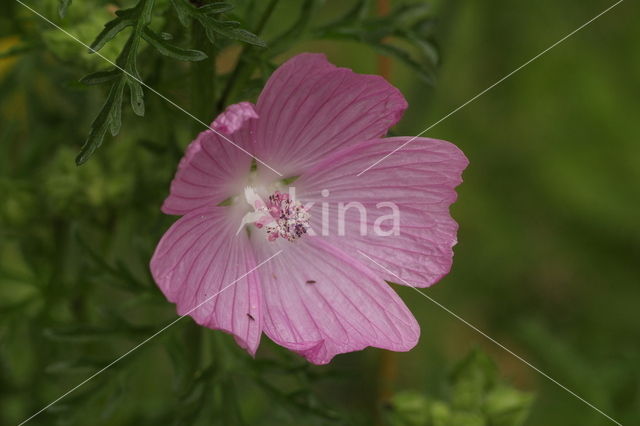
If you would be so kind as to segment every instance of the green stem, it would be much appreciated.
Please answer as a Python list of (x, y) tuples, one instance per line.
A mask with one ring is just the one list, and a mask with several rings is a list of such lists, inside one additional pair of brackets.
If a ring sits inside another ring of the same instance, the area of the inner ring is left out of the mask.
[[(215, 48), (209, 41), (206, 36), (204, 28), (198, 25), (194, 25), (192, 32), (193, 42), (197, 49), (206, 53), (208, 57), (204, 60), (192, 63), (191, 91), (193, 112), (197, 118), (206, 123), (210, 123), (213, 119), (215, 115), (215, 80), (216, 76), (215, 67)], [(202, 130), (200, 123), (194, 123), (198, 130)]]
[(266, 25), (272, 14), (279, 0), (271, 0), (269, 4), (268, 4), (255, 29), (254, 32), (256, 35), (260, 35)]
[[(241, 76), (250, 74), (252, 70), (246, 70), (248, 61), (244, 60), (245, 55), (253, 51), (252, 47), (242, 48), (236, 67), (229, 78), (227, 83), (217, 104), (217, 111), (220, 112), (224, 109), (236, 86), (237, 82)], [(262, 32), (268, 21), (272, 15), (279, 0), (270, 0), (256, 26), (254, 33), (259, 36)]]

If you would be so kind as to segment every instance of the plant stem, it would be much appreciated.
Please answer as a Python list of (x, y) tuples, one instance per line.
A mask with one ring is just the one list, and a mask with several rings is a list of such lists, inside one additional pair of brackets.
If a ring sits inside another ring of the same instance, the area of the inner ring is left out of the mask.
[[(191, 93), (193, 114), (198, 118), (206, 123), (211, 122), (215, 115), (215, 80), (216, 76), (215, 69), (215, 48), (209, 41), (206, 36), (204, 28), (198, 25), (194, 25), (192, 31), (192, 36), (193, 42), (197, 49), (206, 53), (208, 57), (204, 60), (192, 63)], [(202, 131), (200, 123), (194, 122), (194, 127)]]
[[(217, 111), (219, 112), (224, 109), (234, 89), (239, 78), (243, 73), (246, 67), (247, 63), (244, 59), (244, 55), (252, 51), (252, 47), (243, 48), (242, 48), (235, 68), (231, 75), (230, 75), (226, 85), (217, 104)], [(259, 36), (263, 30), (272, 14), (279, 0), (270, 0), (258, 22), (254, 31), (255, 34)]]

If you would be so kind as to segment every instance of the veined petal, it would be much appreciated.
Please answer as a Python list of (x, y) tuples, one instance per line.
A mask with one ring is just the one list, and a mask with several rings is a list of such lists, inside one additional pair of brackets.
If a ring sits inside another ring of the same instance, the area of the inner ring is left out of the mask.
[(407, 351), (414, 347), (419, 337), (419, 327), (414, 317), (396, 293), (380, 278), (373, 273), (358, 260), (331, 246), (319, 238), (304, 238), (293, 244), (282, 240), (267, 242), (259, 235), (254, 243), (259, 258), (266, 258), (279, 249), (284, 251), (260, 268), (265, 308), (263, 331), (276, 343), (300, 354), (314, 364), (326, 364), (337, 354), (355, 351), (371, 346), (397, 351)]
[(240, 345), (253, 355), (258, 347), (262, 328), (262, 303), (260, 283), (256, 271), (252, 271), (256, 266), (256, 260), (246, 233), (234, 235), (237, 224), (236, 218), (230, 219), (229, 207), (209, 207), (190, 212), (175, 222), (165, 234), (158, 245), (151, 261), (151, 272), (156, 282), (168, 300), (177, 304), (178, 315), (190, 315), (198, 324), (214, 329), (219, 329), (233, 334)]
[(348, 69), (334, 67), (322, 54), (300, 54), (279, 67), (270, 78), (259, 98), (256, 108), (260, 119), (255, 123), (256, 153), (259, 158), (286, 175), (295, 175), (316, 162), (328, 153), (342, 146), (347, 146), (386, 134), (387, 130), (399, 120), (408, 105), (400, 92), (379, 76), (357, 74)]
[[(336, 152), (302, 175), (295, 183), (298, 199), (315, 202), (311, 210), (311, 226), (318, 235), (323, 233), (321, 203), (328, 203), (328, 229), (324, 228), (325, 237), (334, 245), (350, 253), (362, 251), (398, 276), (379, 270), (385, 280), (402, 284), (398, 277), (417, 287), (425, 287), (435, 283), (450, 271), (458, 226), (449, 213), (449, 207), (456, 199), (455, 187), (461, 183), (461, 174), (469, 162), (455, 145), (445, 141), (423, 138), (417, 138), (398, 151), (391, 153), (411, 138), (397, 137), (370, 141)], [(393, 234), (393, 205), (397, 206), (399, 217), (398, 235)], [(361, 221), (361, 213), (356, 206), (344, 209), (348, 204), (354, 202), (363, 207), (367, 218)], [(339, 224), (341, 203), (343, 207), (344, 231), (341, 236)], [(383, 161), (359, 176), (360, 172), (390, 153)], [(321, 190), (329, 190), (328, 197), (321, 196)], [(361, 235), (361, 224), (365, 225), (366, 235)], [(376, 232), (376, 220), (379, 228), (383, 233)]]
[(170, 194), (164, 202), (162, 209), (163, 213), (181, 215), (204, 206), (214, 206), (231, 196), (239, 194), (246, 181), (251, 166), (252, 156), (246, 153), (251, 151), (252, 142), (247, 121), (257, 116), (251, 104), (246, 102), (229, 106), (213, 123), (211, 127), (226, 136), (227, 140), (209, 129), (202, 132), (187, 148), (184, 156), (180, 162), (175, 176), (171, 184)]
[(252, 118), (259, 118), (253, 106), (250, 102), (239, 102), (241, 103), (231, 105), (221, 114), (215, 119), (211, 126), (214, 129), (225, 134), (230, 135), (234, 133), (242, 127), (246, 121)]

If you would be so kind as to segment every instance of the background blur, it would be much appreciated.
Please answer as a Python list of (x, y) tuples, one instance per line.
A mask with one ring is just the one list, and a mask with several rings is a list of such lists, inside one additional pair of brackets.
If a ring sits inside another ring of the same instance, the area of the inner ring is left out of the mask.
[[(628, 0), (426, 134), (456, 143), (471, 160), (452, 213), (461, 225), (453, 271), (426, 293), (625, 425), (640, 424), (640, 225), (640, 65), (638, 4)], [(12, 0), (4, 3), (0, 24), (0, 153), (0, 424), (17, 424), (175, 318), (174, 307), (162, 298), (146, 268), (156, 242), (174, 219), (158, 211), (183, 149), (201, 127), (152, 93), (145, 91), (146, 113), (142, 119), (125, 107), (121, 133), (107, 140), (87, 163), (77, 168), (73, 160), (106, 96), (106, 88), (78, 84), (79, 77), (106, 66), (104, 62)], [(33, 420), (30, 424), (364, 424), (432, 425), (604, 425), (613, 423), (411, 289), (398, 289), (422, 326), (422, 340), (412, 352), (388, 356), (375, 349), (339, 356), (328, 367), (312, 367), (264, 339), (255, 362), (234, 346), (230, 337), (197, 327), (187, 318)], [(495, 0), (488, 2), (439, 0), (428, 3), (426, 50), (438, 45), (434, 86), (426, 82), (433, 71), (426, 65), (408, 65), (396, 56), (381, 67), (376, 55), (382, 51), (352, 38), (314, 41), (303, 32), (293, 32), (286, 43), (274, 44), (273, 65), (300, 51), (325, 51), (333, 63), (365, 73), (390, 72), (390, 79), (405, 95), (411, 106), (393, 133), (413, 136), (612, 4), (602, 0), (576, 2)], [(210, 123), (215, 103), (196, 99), (197, 81), (214, 66), (206, 61), (195, 66), (162, 57), (143, 45), (138, 62), (143, 80)], [(342, 16), (355, 2), (281, 0), (260, 35), (269, 43), (294, 23), (313, 28)], [(134, 2), (75, 1), (63, 20), (57, 14), (58, 1), (46, 0), (27, 3), (89, 44), (118, 8)], [(219, 100), (242, 47), (238, 42), (216, 45), (218, 77), (210, 88)], [(157, 1), (154, 26), (177, 35), (175, 44), (192, 47), (194, 37), (180, 28), (168, 1)], [(236, 1), (238, 18), (251, 29), (266, 2)], [(254, 97), (261, 81), (236, 87), (226, 103)], [(119, 37), (102, 50), (113, 59), (123, 46)]]

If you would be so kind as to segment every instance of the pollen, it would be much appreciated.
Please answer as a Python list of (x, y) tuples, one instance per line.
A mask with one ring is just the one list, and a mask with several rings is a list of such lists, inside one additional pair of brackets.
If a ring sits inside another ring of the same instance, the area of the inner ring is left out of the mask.
[(253, 188), (248, 187), (244, 189), (247, 202), (255, 209), (244, 216), (238, 232), (247, 224), (252, 223), (259, 229), (264, 229), (268, 241), (276, 241), (279, 237), (291, 242), (295, 241), (305, 235), (310, 227), (310, 215), (308, 211), (301, 202), (293, 199), (287, 193), (283, 193), (276, 191), (267, 198), (266, 202), (262, 200)]

